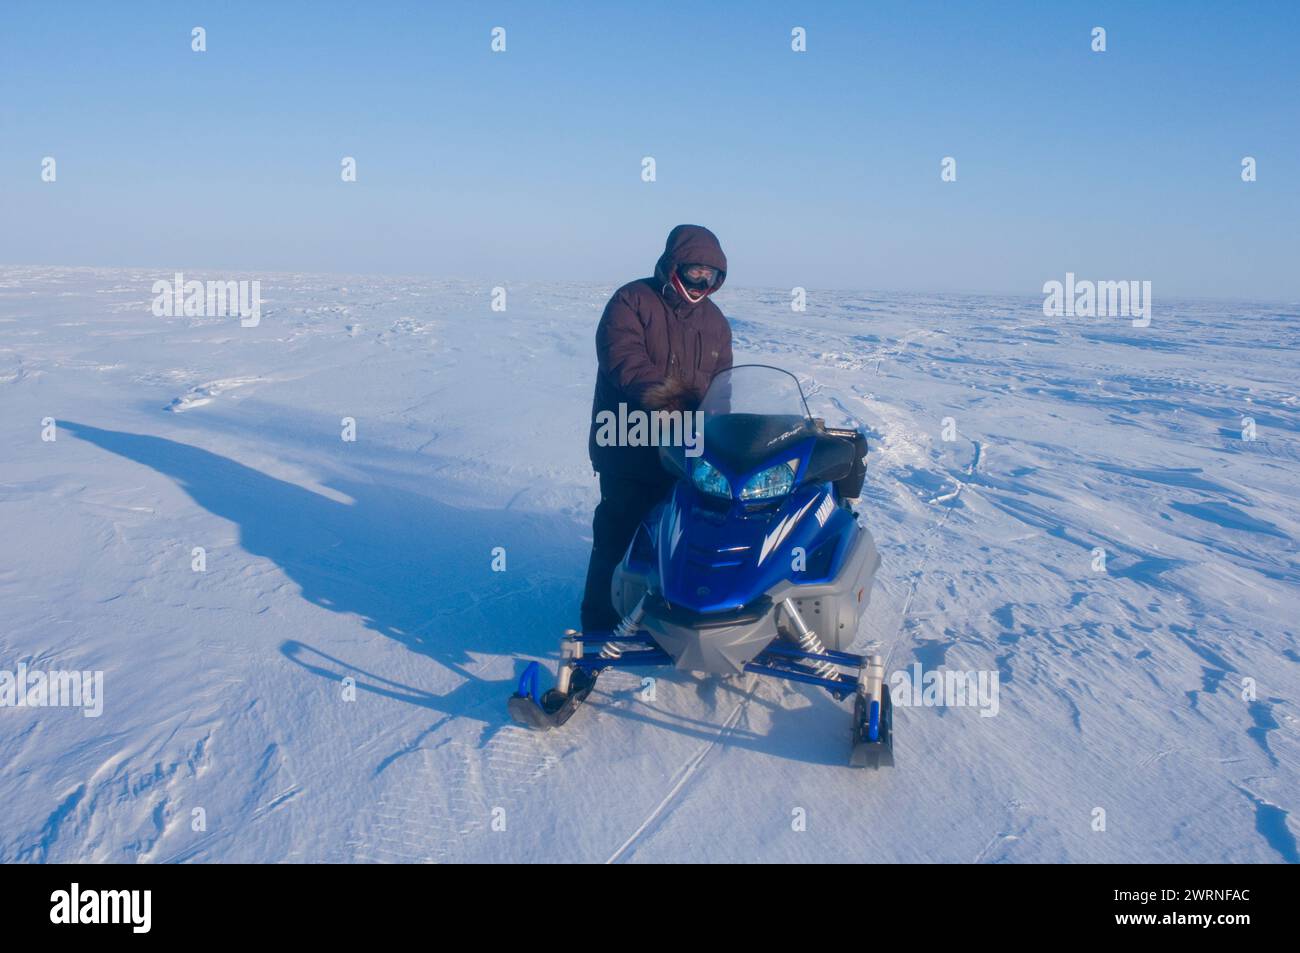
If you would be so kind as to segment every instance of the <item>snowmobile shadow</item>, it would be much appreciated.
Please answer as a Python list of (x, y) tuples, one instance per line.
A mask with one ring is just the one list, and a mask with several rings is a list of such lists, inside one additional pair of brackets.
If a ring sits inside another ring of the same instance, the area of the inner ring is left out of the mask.
[(515, 682), (514, 678), (495, 681), (477, 679), (465, 682), (449, 693), (438, 695), (392, 680), (344, 661), (296, 640), (286, 640), (280, 646), (281, 654), (297, 665), (336, 684), (349, 675), (354, 679), (357, 690), (428, 709), (448, 715), (463, 716), (479, 705), (498, 702), (503, 694), (513, 690)]
[[(465, 680), (443, 696), (398, 683), (294, 639), (277, 641), (281, 655), (307, 672), (334, 683), (352, 675), (358, 690), (439, 713), (435, 726), (450, 718), (467, 718), (483, 725), (484, 741), (511, 724), (504, 705), (524, 662), (506, 680), (482, 678), (469, 667), (473, 654), (554, 658), (560, 632), (571, 623), (588, 551), (572, 519), (502, 510), (463, 510), (399, 488), (379, 469), (367, 469), (374, 481), (330, 477), (321, 485), (352, 500), (334, 499), (201, 448), (162, 437), (108, 430), (72, 421), (60, 424), (74, 436), (171, 478), (201, 507), (238, 527), (240, 548), (251, 557), (269, 559), (299, 586), (304, 600), (333, 612), (359, 617), (370, 628), (455, 671)], [(725, 743), (796, 761), (833, 764), (843, 763), (845, 712), (829, 698), (809, 689), (810, 705), (785, 710), (770, 686), (759, 685)], [(745, 696), (741, 683), (648, 669), (669, 692), (653, 705), (638, 701), (632, 691), (602, 692), (590, 707), (604, 715), (635, 720), (652, 727), (707, 741), (717, 738), (719, 723)], [(773, 708), (770, 732), (759, 734), (750, 727), (752, 714)], [(506, 549), (508, 572), (491, 572), (491, 549), (498, 545)], [(231, 554), (209, 550), (210, 572)]]
[[(393, 486), (386, 481), (330, 477), (321, 484), (352, 502), (326, 496), (204, 449), (157, 436), (107, 430), (73, 421), (60, 426), (79, 438), (173, 479), (198, 505), (238, 527), (240, 548), (252, 557), (270, 560), (298, 585), (303, 599), (336, 613), (355, 615), (368, 627), (444, 665), (468, 680), (448, 696), (434, 696), (372, 676), (365, 688), (408, 703), (460, 715), (489, 701), (476, 716), (501, 725), (508, 721), (502, 702), (511, 682), (484, 680), (467, 667), (474, 654), (549, 653), (576, 603), (587, 552), (572, 519), (502, 510), (464, 510)], [(289, 640), (280, 649), (288, 659), (330, 680), (358, 671), (324, 655), (329, 666), (306, 660), (307, 647)], [(506, 551), (508, 572), (492, 572), (492, 549), (500, 545)], [(232, 554), (208, 551), (209, 571)]]

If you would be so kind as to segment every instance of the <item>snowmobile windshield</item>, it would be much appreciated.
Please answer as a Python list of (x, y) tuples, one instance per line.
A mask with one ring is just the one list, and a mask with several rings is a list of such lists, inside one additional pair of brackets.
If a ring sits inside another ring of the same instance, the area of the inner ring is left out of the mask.
[(716, 416), (736, 414), (807, 418), (811, 417), (797, 379), (787, 371), (767, 365), (738, 365), (715, 375), (700, 407), (707, 420)]
[(778, 368), (762, 365), (742, 365), (734, 367), (715, 376), (699, 408), (704, 414), (704, 455), (717, 461), (734, 473), (750, 470), (766, 460), (778, 451), (806, 435), (811, 425), (810, 415), (798, 381), (792, 374)]

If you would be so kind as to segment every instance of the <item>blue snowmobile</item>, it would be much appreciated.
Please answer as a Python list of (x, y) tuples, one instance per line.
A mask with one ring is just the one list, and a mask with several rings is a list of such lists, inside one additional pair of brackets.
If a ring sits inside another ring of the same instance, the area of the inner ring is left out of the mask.
[(528, 664), (508, 705), (515, 721), (547, 730), (564, 724), (589, 695), (600, 672), (608, 668), (673, 665), (684, 670), (723, 675), (750, 672), (819, 686), (838, 700), (853, 697), (851, 765), (875, 767), (892, 765), (892, 709), (880, 656), (849, 653), (880, 562), (874, 540), (852, 509), (865, 478), (866, 438), (860, 431), (831, 429), (812, 417), (797, 379), (783, 369), (742, 364), (716, 376), (702, 402), (702, 439), (659, 448), (661, 464), (679, 478), (671, 494), (641, 524), (614, 576), (612, 597), (623, 619), (613, 630), (564, 634), (556, 686), (541, 692), (538, 662)]

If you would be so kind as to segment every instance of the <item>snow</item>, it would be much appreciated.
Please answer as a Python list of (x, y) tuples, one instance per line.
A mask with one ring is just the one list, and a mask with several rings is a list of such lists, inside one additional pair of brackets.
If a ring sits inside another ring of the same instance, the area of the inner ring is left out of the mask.
[[(814, 409), (833, 424), (860, 420), (873, 436), (864, 511), (883, 561), (857, 647), (878, 646), (893, 673), (915, 665), (1000, 674), (997, 716), (971, 708), (899, 707), (893, 771), (848, 769), (849, 705), (797, 685), (659, 671), (649, 698), (638, 673), (611, 673), (563, 731), (540, 735), (509, 724), (504, 702), (528, 659), (555, 660), (559, 633), (574, 624), (597, 488), (585, 459), (595, 324), (610, 288), (572, 284), (510, 286), (507, 312), (490, 310), (490, 289), (470, 282), (262, 274), (262, 322), (244, 329), (236, 318), (154, 318), (151, 271), (4, 267), (0, 281), (0, 667), (104, 671), (104, 715), (95, 719), (69, 708), (0, 708), (0, 861), (1298, 861), (1298, 778), (1300, 402), (1296, 388), (1300, 317), (1294, 306), (1156, 300), (1153, 323), (1043, 317), (1040, 299), (811, 292), (806, 313), (792, 313), (786, 291), (725, 290), (719, 300), (735, 324), (737, 360), (783, 365), (801, 377)], [(492, 548), (505, 547), (507, 571), (492, 572)], [(57, 440), (40, 439), (44, 417), (57, 420)], [(356, 442), (341, 440), (344, 417), (356, 419)], [(206, 572), (191, 569), (194, 547), (206, 548)]]

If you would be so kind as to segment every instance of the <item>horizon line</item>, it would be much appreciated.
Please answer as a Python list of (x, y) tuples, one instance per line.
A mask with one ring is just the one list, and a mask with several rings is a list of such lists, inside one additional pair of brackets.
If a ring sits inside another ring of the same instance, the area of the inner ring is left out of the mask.
[[(190, 270), (200, 274), (215, 272), (244, 272), (258, 275), (301, 276), (325, 278), (384, 278), (413, 281), (418, 280), (475, 283), (482, 282), (490, 288), (503, 283), (499, 280), (478, 276), (448, 276), (429, 273), (262, 269), (235, 269), (212, 266), (103, 265), (0, 262), (0, 269), (19, 268), (62, 269), (76, 271), (149, 271), (175, 273)], [(800, 286), (810, 292), (870, 295), (960, 296), (990, 298), (1010, 298), (1039, 299), (1044, 292), (917, 289), (913, 288)], [(1164, 300), (1179, 302), (1226, 302), (1248, 304), (1286, 305), (1300, 308), (1300, 298), (1239, 297), (1175, 294)], [(597, 279), (522, 279), (514, 283), (522, 285), (571, 284), (590, 286), (609, 287), (611, 292), (636, 278), (612, 283)], [(736, 290), (790, 294), (790, 287), (768, 285), (729, 284), (720, 293)]]

